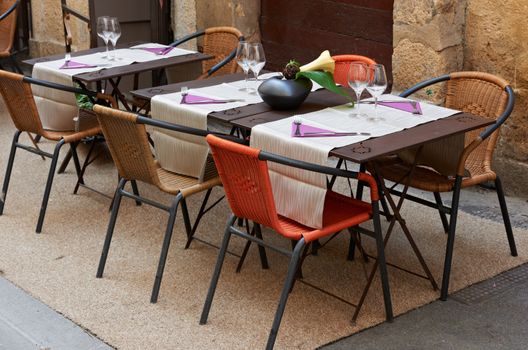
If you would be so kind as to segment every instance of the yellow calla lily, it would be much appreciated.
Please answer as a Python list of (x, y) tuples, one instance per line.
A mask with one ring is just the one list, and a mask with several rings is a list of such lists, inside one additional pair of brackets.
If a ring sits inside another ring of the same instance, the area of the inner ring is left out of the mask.
[(313, 61), (300, 67), (300, 72), (310, 71), (314, 71), (318, 70), (325, 71), (329, 72), (333, 74), (335, 67), (335, 62), (332, 58), (329, 51), (326, 50), (321, 53), (319, 57)]

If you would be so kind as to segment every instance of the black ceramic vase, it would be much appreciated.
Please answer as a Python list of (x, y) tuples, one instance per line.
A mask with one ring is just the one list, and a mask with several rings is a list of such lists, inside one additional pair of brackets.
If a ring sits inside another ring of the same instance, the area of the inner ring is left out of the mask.
[(312, 87), (312, 82), (310, 79), (302, 78), (294, 80), (286, 80), (279, 77), (273, 77), (263, 82), (258, 88), (258, 92), (264, 102), (271, 106), (273, 109), (282, 110), (288, 110), (297, 108), (306, 98), (310, 92)]

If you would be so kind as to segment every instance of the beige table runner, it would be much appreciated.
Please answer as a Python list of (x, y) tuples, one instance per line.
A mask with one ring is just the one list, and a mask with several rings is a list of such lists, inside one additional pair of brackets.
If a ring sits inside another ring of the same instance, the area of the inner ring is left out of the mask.
[[(285, 156), (317, 164), (326, 165), (330, 150), (367, 139), (371, 137), (378, 137), (455, 114), (459, 111), (427, 104), (420, 103), (423, 115), (417, 115), (388, 107), (378, 106), (378, 116), (384, 120), (372, 121), (371, 117), (375, 115), (374, 106), (369, 104), (361, 104), (361, 112), (365, 113), (365, 117), (350, 117), (353, 110), (347, 104), (255, 126), (252, 130), (251, 141), (251, 146)], [(321, 228), (322, 224), (323, 206), (326, 193), (326, 176), (270, 163), (269, 168), (274, 196), (278, 213), (310, 227)], [(335, 131), (344, 131), (367, 132), (372, 136), (318, 137), (300, 138), (291, 136), (291, 125), (296, 118), (308, 125)], [(382, 95), (379, 100), (406, 100), (399, 97), (390, 95)]]

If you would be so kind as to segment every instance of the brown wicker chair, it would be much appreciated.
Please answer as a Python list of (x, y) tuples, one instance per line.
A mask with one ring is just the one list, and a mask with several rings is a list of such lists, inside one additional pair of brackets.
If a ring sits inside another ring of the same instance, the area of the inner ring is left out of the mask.
[[(515, 98), (513, 90), (505, 80), (490, 74), (478, 72), (456, 72), (423, 82), (403, 92), (400, 96), (406, 97), (421, 89), (440, 82), (446, 82), (447, 88), (445, 106), (451, 108), (494, 120), (495, 122), (487, 128), (466, 133), (465, 138), (465, 145), (459, 157), (455, 175), (445, 175), (434, 169), (434, 164), (430, 163), (428, 159), (423, 159), (423, 154), (429, 145), (425, 145), (414, 169), (412, 164), (398, 156), (388, 157), (376, 162), (377, 169), (383, 178), (398, 183), (408, 183), (410, 187), (434, 193), (435, 203), (407, 194), (404, 198), (438, 209), (445, 230), (448, 234), (441, 294), (442, 301), (447, 298), (457, 219), (460, 191), (462, 189), (489, 181), (494, 181), (501, 209), (510, 249), (512, 256), (518, 256), (500, 178), (491, 168), (492, 156), (499, 134), (499, 129), (512, 112)], [(446, 207), (442, 202), (439, 192), (452, 192), (452, 199), (451, 208)], [(402, 195), (402, 192), (393, 190), (394, 194)], [(449, 223), (445, 214), (450, 214)], [(412, 169), (412, 177), (408, 177)]]
[[(20, 1), (16, 0), (5, 0), (0, 2), (0, 58), (8, 58), (17, 72), (22, 73), (22, 71), (14, 58), (13, 45), (15, 35), (17, 20), (17, 7)], [(3, 69), (1, 65), (0, 69)]]
[[(185, 200), (188, 196), (207, 190), (207, 198), (212, 188), (221, 184), (212, 158), (207, 165), (203, 182), (195, 178), (170, 172), (162, 168), (152, 156), (145, 125), (157, 122), (159, 127), (177, 127), (177, 131), (191, 133), (193, 129), (139, 116), (135, 114), (97, 105), (94, 109), (96, 113), (108, 146), (121, 178), (115, 196), (104, 245), (96, 277), (101, 278), (103, 274), (122, 196), (132, 198), (137, 201), (151, 205), (169, 212), (169, 216), (157, 271), (151, 297), (152, 304), (157, 301), (163, 273), (171, 238), (178, 205), (181, 203), (183, 216), (189, 244), (197, 224), (192, 229)], [(126, 182), (138, 180), (153, 185), (161, 191), (175, 196), (170, 206), (165, 205), (130, 193), (124, 190)], [(206, 131), (198, 130), (197, 132), (207, 133)]]
[[(77, 146), (81, 140), (100, 134), (100, 127), (96, 126), (89, 129), (77, 132), (73, 131), (50, 131), (43, 129), (39, 114), (33, 96), (30, 84), (42, 85), (51, 88), (89, 95), (93, 98), (111, 98), (97, 93), (76, 88), (42, 81), (6, 71), (0, 70), (0, 91), (16, 128), (12, 144), (2, 190), (2, 196), (0, 200), (0, 215), (2, 215), (8, 189), (14, 159), (17, 147), (42, 156), (52, 159), (36, 230), (37, 234), (41, 232), (53, 179), (61, 147), (65, 144), (69, 144), (72, 152), (79, 183), (83, 184), (81, 168), (76, 150)], [(53, 154), (43, 151), (38, 147), (31, 134), (35, 134), (39, 137), (43, 137), (51, 141), (57, 141)], [(19, 143), (19, 137), (22, 132), (27, 132), (33, 142), (34, 147)]]
[(242, 33), (237, 28), (225, 27), (212, 27), (189, 35), (172, 43), (171, 46), (177, 46), (197, 37), (204, 36), (203, 43), (203, 53), (214, 56), (213, 59), (202, 61), (202, 74), (199, 79), (206, 78), (214, 74), (219, 75), (235, 73), (237, 68), (237, 64), (233, 59), (236, 53), (238, 42), (244, 40)]

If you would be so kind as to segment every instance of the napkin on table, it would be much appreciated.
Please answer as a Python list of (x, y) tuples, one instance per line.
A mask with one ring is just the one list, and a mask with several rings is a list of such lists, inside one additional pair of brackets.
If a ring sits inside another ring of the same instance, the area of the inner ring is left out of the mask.
[(420, 112), (417, 114), (422, 114), (422, 111), (419, 103), (417, 102), (403, 101), (381, 101), (377, 104), (405, 111), (411, 113), (412, 113), (416, 111)]
[(94, 68), (98, 66), (96, 65), (87, 64), (71, 60), (67, 60), (69, 61), (65, 61), (63, 65), (58, 68), (61, 69), (73, 69), (90, 68)]

